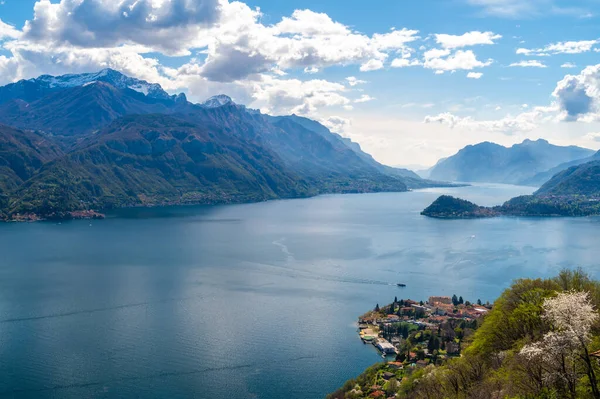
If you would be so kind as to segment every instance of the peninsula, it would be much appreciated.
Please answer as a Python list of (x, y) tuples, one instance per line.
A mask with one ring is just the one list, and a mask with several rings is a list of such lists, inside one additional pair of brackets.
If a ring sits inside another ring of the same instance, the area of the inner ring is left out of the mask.
[(516, 197), (499, 206), (491, 207), (482, 207), (468, 201), (444, 195), (440, 197), (420, 214), (430, 217), (449, 219), (493, 217), (502, 215), (515, 216), (587, 216), (600, 214), (600, 161), (593, 161), (581, 165), (575, 166), (557, 174), (553, 177), (532, 195)]

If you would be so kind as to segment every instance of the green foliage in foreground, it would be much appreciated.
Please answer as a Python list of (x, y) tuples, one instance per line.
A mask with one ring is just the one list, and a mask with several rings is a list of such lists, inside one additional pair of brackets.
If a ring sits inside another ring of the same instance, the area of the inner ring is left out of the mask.
[[(519, 279), (500, 296), (460, 358), (451, 359), (438, 366), (430, 365), (423, 369), (406, 369), (394, 392), (386, 392), (387, 397), (410, 398), (508, 398), (512, 399), (545, 398), (600, 398), (598, 379), (600, 372), (600, 362), (591, 354), (600, 348), (600, 321), (597, 310), (600, 305), (600, 282), (592, 280), (581, 270), (563, 270), (557, 277), (550, 279)], [(372, 385), (375, 372), (386, 366), (382, 364), (371, 368), (328, 398), (371, 398), (373, 393), (364, 382)]]

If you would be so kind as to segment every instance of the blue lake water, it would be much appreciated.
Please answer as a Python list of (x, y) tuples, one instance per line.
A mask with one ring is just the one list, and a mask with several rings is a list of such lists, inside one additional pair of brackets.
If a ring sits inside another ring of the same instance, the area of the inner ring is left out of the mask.
[[(531, 193), (533, 188), (490, 185), (398, 193), (323, 196), (315, 198), (228, 206), (120, 210), (103, 221), (77, 221), (65, 223), (0, 224), (0, 396), (39, 398), (107, 398), (130, 397), (159, 398), (320, 398), (380, 359), (373, 347), (363, 345), (357, 337), (354, 323), (358, 315), (378, 304), (389, 303), (395, 296), (422, 300), (431, 295), (460, 295), (469, 300), (494, 300), (516, 277), (550, 276), (563, 267), (581, 266), (598, 278), (600, 269), (599, 218), (565, 219), (499, 218), (495, 219), (446, 221), (424, 218), (418, 213), (442, 193), (456, 194), (483, 205), (493, 205), (519, 194)], [(408, 284), (404, 290), (395, 286), (398, 281)]]

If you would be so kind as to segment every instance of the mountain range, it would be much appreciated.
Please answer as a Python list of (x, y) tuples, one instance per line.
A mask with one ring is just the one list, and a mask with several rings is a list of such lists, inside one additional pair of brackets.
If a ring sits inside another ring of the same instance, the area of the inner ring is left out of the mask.
[(170, 95), (158, 85), (128, 77), (114, 70), (107, 69), (96, 73), (53, 77), (45, 75), (35, 79), (23, 80), (0, 88), (0, 145), (0, 218), (68, 217), (73, 211), (128, 206), (193, 203), (227, 203), (310, 196), (322, 193), (340, 193), (393, 191), (447, 184), (422, 179), (411, 171), (383, 166), (363, 151), (358, 144), (331, 132), (320, 123), (300, 116), (270, 116), (234, 103), (227, 95), (214, 96), (202, 104), (190, 103), (184, 94)]
[(538, 186), (542, 184), (555, 174), (573, 164), (586, 162), (594, 155), (594, 151), (576, 146), (565, 147), (553, 145), (545, 140), (541, 139), (536, 141), (527, 140), (509, 147), (505, 147), (494, 143), (486, 142), (475, 145), (470, 145), (460, 150), (457, 154), (441, 160), (430, 170), (429, 178), (439, 180), (469, 182), (481, 182), (514, 184)]

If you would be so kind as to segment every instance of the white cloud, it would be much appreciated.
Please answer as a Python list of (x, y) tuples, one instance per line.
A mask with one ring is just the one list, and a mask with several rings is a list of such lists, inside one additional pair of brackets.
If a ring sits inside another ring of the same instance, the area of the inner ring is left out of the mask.
[(421, 65), (420, 61), (413, 59), (412, 60), (405, 58), (397, 58), (392, 61), (391, 66), (391, 67), (396, 68), (400, 68), (413, 66), (417, 66)]
[[(444, 58), (431, 56), (431, 53), (425, 55), (424, 67), (430, 69), (436, 70), (436, 73), (445, 71), (468, 70), (485, 67), (492, 64), (493, 60), (482, 61), (478, 60), (474, 53), (470, 50), (465, 51), (463, 50), (459, 50), (454, 53)], [(437, 53), (441, 55), (445, 53)]]
[(480, 8), (484, 14), (513, 19), (526, 18), (550, 14), (551, 15), (570, 16), (580, 18), (588, 18), (593, 15), (587, 9), (576, 6), (576, 3), (562, 2), (555, 0), (466, 0), (467, 3)]
[(359, 99), (354, 100), (355, 103), (361, 103), (368, 102), (376, 99), (370, 96), (365, 94), (366, 95), (362, 95)]
[(291, 17), (285, 17), (276, 25), (276, 29), (281, 33), (306, 35), (304, 36), (312, 37), (321, 35), (342, 36), (347, 35), (351, 33), (350, 29), (341, 23), (334, 21), (325, 13), (317, 13), (306, 9), (304, 10), (295, 10)]
[(592, 132), (588, 133), (583, 136), (584, 140), (592, 141), (596, 142), (600, 142), (600, 132)]
[(450, 55), (451, 51), (446, 49), (432, 49), (425, 51), (423, 54), (423, 58), (426, 60), (434, 59), (437, 58), (441, 58)]
[(0, 40), (7, 39), (16, 39), (20, 37), (21, 36), (21, 32), (12, 26), (4, 22), (0, 18)]
[[(81, 49), (114, 49), (124, 46), (139, 46), (139, 53), (158, 52), (169, 55), (189, 55), (192, 51), (206, 55), (203, 59), (190, 62), (202, 67), (196, 71), (208, 80), (225, 83), (272, 71), (281, 75), (291, 69), (301, 69), (309, 73), (335, 65), (361, 65), (361, 71), (381, 69), (385, 60), (393, 53), (408, 58), (413, 50), (407, 45), (419, 38), (416, 30), (400, 29), (368, 36), (330, 18), (327, 14), (304, 10), (297, 10), (273, 25), (263, 25), (261, 10), (251, 8), (242, 2), (223, 0), (64, 0), (54, 4), (48, 0), (39, 0), (35, 6), (35, 18), (26, 24), (21, 44), (38, 44), (46, 49), (50, 58), (55, 49), (69, 47)], [(11, 38), (15, 36), (15, 31), (1, 24), (1, 29), (8, 32)]]
[(402, 29), (400, 30), (394, 30), (384, 34), (376, 33), (373, 35), (371, 40), (373, 45), (380, 50), (401, 50), (405, 53), (409, 53), (413, 51), (406, 45), (414, 41), (418, 38), (418, 31), (414, 30)]
[(483, 75), (483, 73), (475, 72), (470, 72), (467, 74), (467, 78), (476, 79), (480, 79)]
[(535, 129), (542, 123), (549, 122), (555, 118), (556, 107), (536, 107), (532, 110), (514, 116), (508, 115), (502, 119), (494, 120), (486, 120), (480, 121), (476, 120), (471, 117), (460, 117), (448, 112), (443, 113), (433, 116), (426, 116), (423, 123), (438, 123), (446, 125), (452, 128), (458, 127), (475, 131), (485, 131), (512, 134), (519, 132), (527, 132)]
[(341, 106), (350, 104), (350, 100), (343, 95), (346, 89), (344, 85), (319, 79), (315, 80), (303, 81), (296, 79), (277, 79), (267, 75), (263, 75), (254, 82), (248, 82), (244, 84), (252, 93), (252, 101), (250, 105), (268, 113), (277, 114), (294, 113), (304, 115), (309, 115), (314, 114), (319, 108), (334, 106)]
[(346, 81), (348, 81), (348, 84), (353, 87), (360, 84), (364, 84), (367, 83), (366, 81), (358, 79), (357, 78), (353, 76), (350, 76), (346, 78)]
[(26, 22), (23, 35), (25, 39), (37, 42), (52, 42), (63, 45), (67, 44), (84, 48), (109, 47), (133, 43), (152, 47), (168, 53), (187, 53), (186, 48), (202, 31), (218, 22), (221, 16), (221, 6), (218, 0), (164, 0), (160, 1), (150, 0), (128, 0), (116, 1), (94, 0), (62, 0), (58, 3), (52, 3), (48, 0), (38, 0), (34, 6), (34, 18)]
[(382, 61), (377, 59), (371, 59), (366, 62), (360, 66), (360, 70), (361, 72), (365, 72), (377, 70), (382, 69), (384, 66)]
[(558, 54), (577, 54), (591, 51), (594, 45), (598, 44), (599, 40), (584, 40), (580, 41), (571, 41), (559, 42), (547, 45), (543, 48), (533, 49), (520, 48), (516, 50), (516, 54), (519, 54), (529, 56), (546, 56)]
[(338, 116), (331, 116), (324, 119), (319, 120), (320, 123), (327, 127), (330, 131), (341, 134), (344, 134), (345, 132), (352, 124), (351, 120), (349, 119)]
[(304, 68), (304, 72), (308, 74), (314, 74), (319, 72), (319, 68), (312, 66), (314, 67), (308, 67)]
[(508, 17), (513, 18), (534, 13), (537, 9), (537, 0), (521, 1), (523, 0), (467, 0), (468, 3), (472, 5), (481, 7), (486, 14), (504, 17)]
[(421, 103), (423, 104), (417, 103), (407, 103), (401, 105), (401, 108), (411, 108), (415, 107), (422, 108), (431, 108), (435, 106), (435, 104), (433, 103)]
[(435, 34), (435, 39), (438, 44), (447, 49), (453, 49), (477, 45), (490, 45), (495, 44), (494, 40), (502, 39), (501, 35), (490, 32), (471, 31), (463, 34), (464, 35)]
[(568, 62), (563, 64), (562, 63), (561, 68), (575, 68), (577, 67), (576, 64)]
[(567, 121), (579, 121), (590, 122), (600, 120), (600, 64), (586, 68), (577, 75), (566, 75), (562, 80), (558, 82), (555, 89), (552, 94), (557, 101), (561, 112), (561, 119)]
[(529, 67), (546, 68), (547, 66), (541, 62), (537, 60), (524, 60), (508, 65), (511, 67)]
[[(179, 86), (187, 89), (191, 99), (204, 99), (219, 93), (226, 93), (241, 103), (266, 113), (277, 115), (294, 113), (319, 118), (318, 111), (328, 107), (346, 107), (351, 105), (351, 100), (346, 97), (348, 88), (343, 84), (320, 79), (303, 80), (277, 77), (267, 74), (261, 74), (253, 75), (247, 79), (233, 82), (215, 82), (202, 77), (198, 72), (202, 66), (186, 65), (173, 72), (173, 78)], [(332, 112), (328, 110), (324, 112)]]

